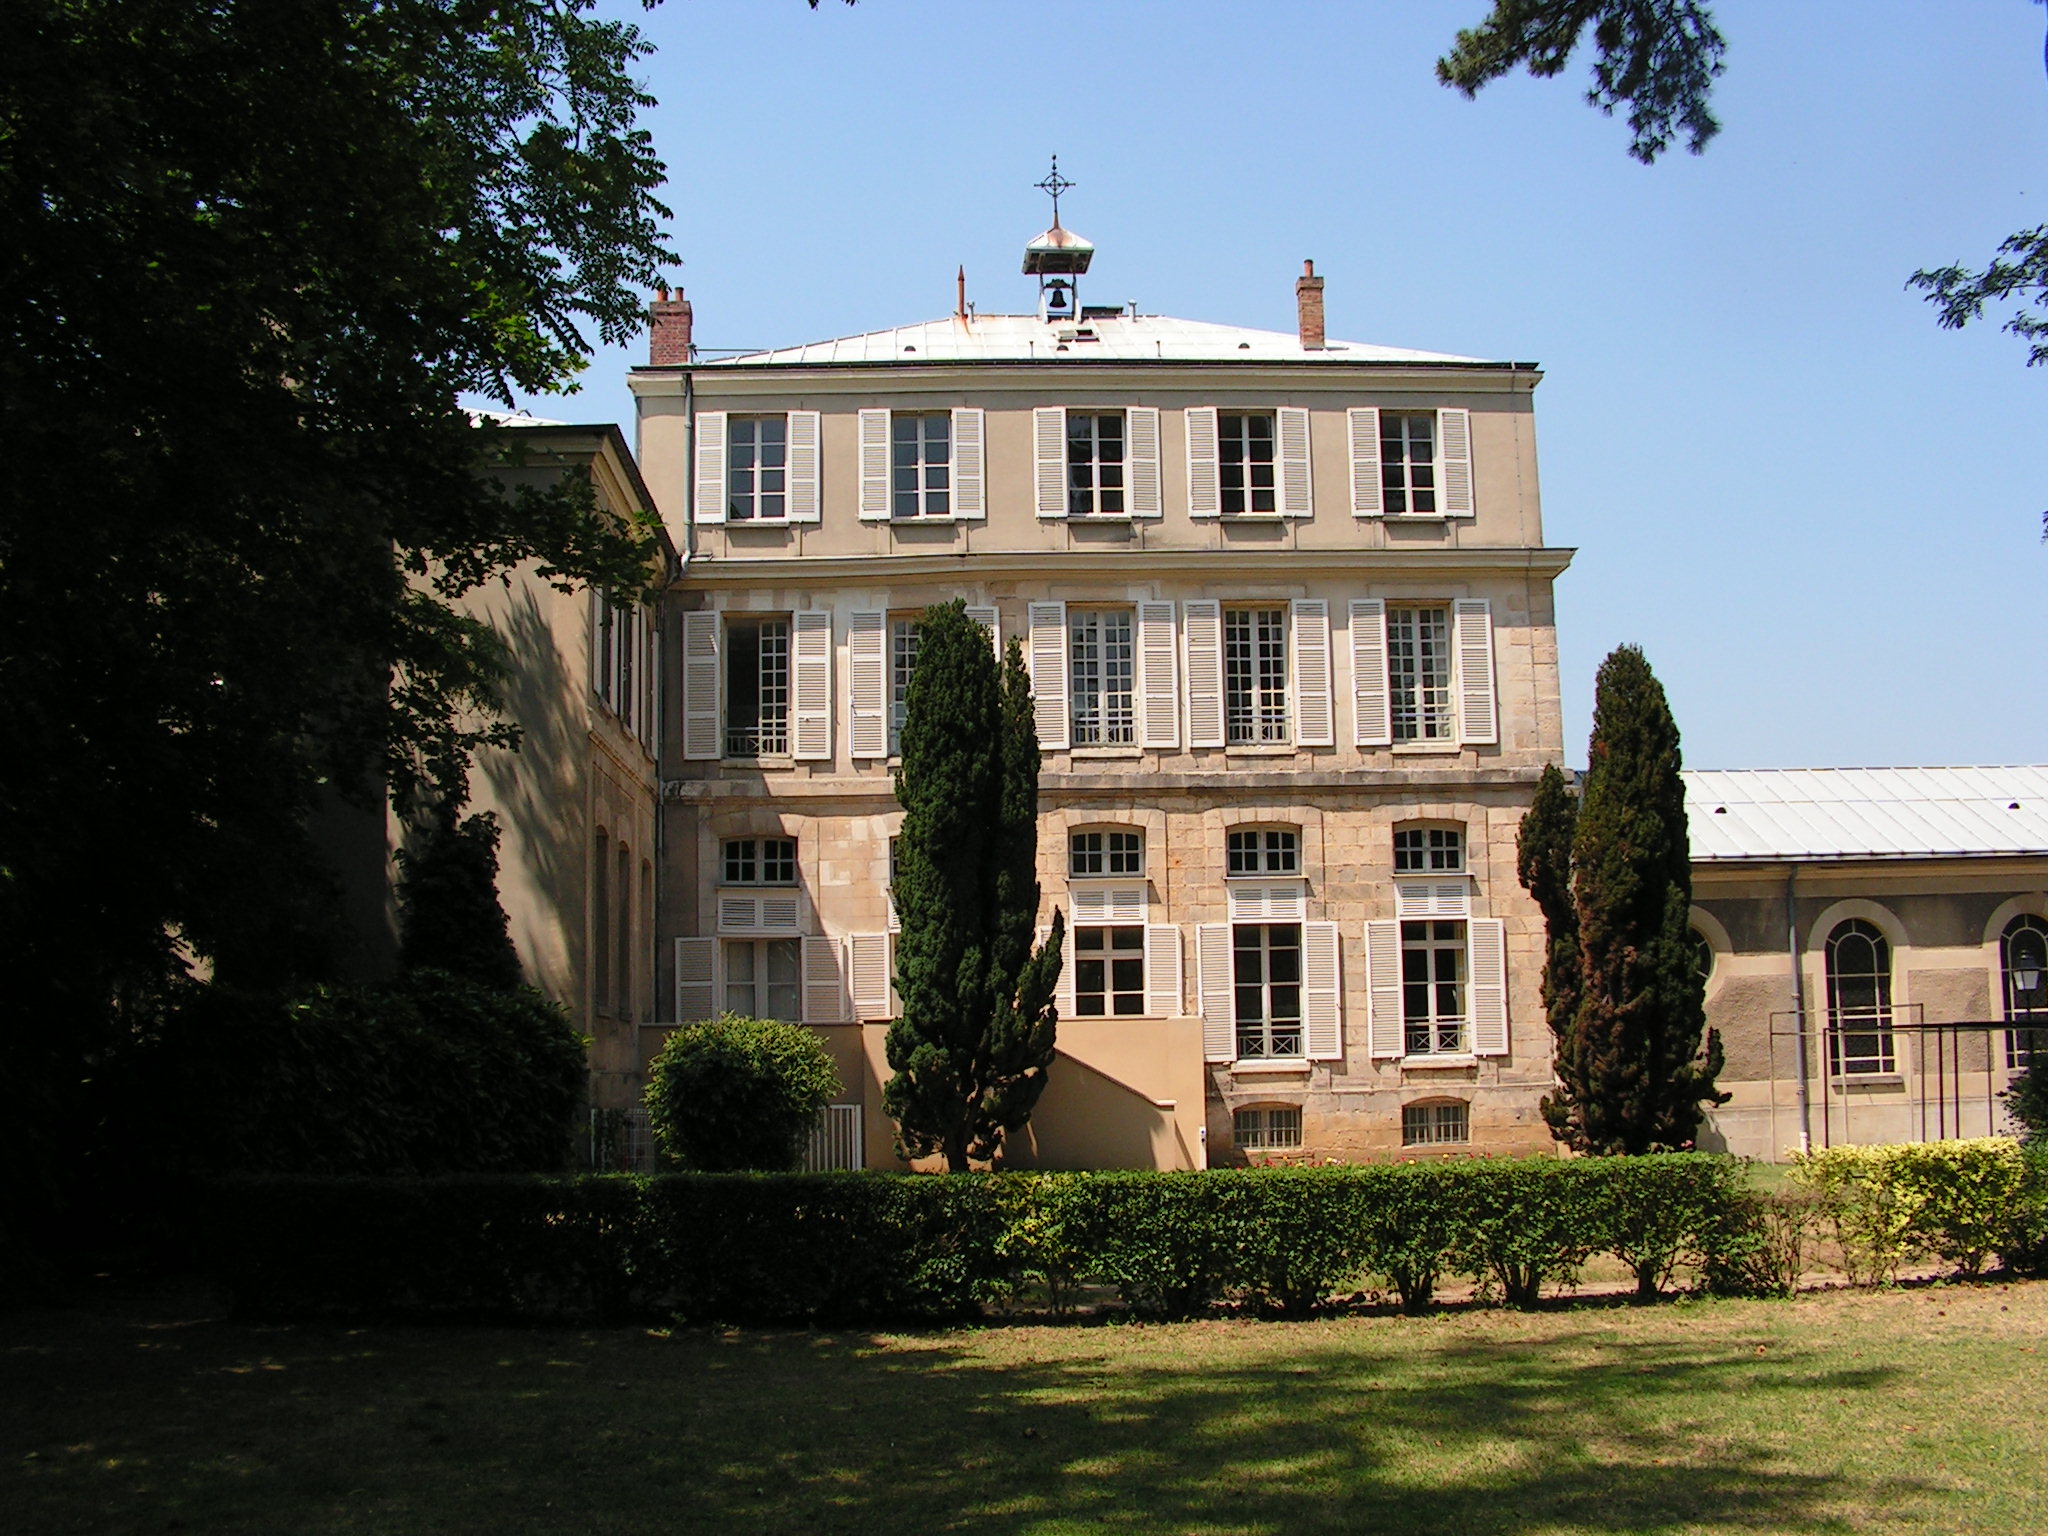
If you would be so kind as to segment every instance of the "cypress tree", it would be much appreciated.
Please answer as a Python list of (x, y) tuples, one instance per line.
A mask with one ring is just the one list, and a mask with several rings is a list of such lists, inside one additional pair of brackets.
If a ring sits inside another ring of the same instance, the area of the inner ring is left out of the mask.
[(1572, 887), (1572, 847), (1577, 821), (1578, 804), (1563, 773), (1553, 764), (1545, 767), (1530, 808), (1519, 825), (1517, 875), (1544, 915), (1547, 939), (1540, 994), (1552, 1034), (1560, 1089), (1542, 1102), (1542, 1109), (1556, 1139), (1566, 1142), (1573, 1103), (1569, 1085), (1577, 1081), (1576, 1034), (1572, 1028), (1582, 988), (1577, 916)]
[(1723, 1057), (1718, 1032), (1704, 1031), (1703, 983), (1689, 955), (1690, 859), (1678, 732), (1662, 688), (1639, 648), (1623, 645), (1610, 654), (1599, 671), (1588, 770), (1572, 840), (1572, 891), (1578, 950), (1576, 973), (1559, 979), (1579, 991), (1556, 1057), (1561, 1091), (1543, 1107), (1555, 1133), (1577, 1150), (1601, 1155), (1681, 1148), (1695, 1141), (1703, 1104), (1727, 1102), (1715, 1085)]
[(1056, 1017), (1052, 999), (1061, 961), (1064, 925), (1057, 915), (1048, 941), (1033, 951), (1033, 932), (1040, 892), (1036, 874), (1037, 785), (1040, 755), (1021, 649), (1014, 640), (999, 671), (985, 631), (956, 600), (923, 613), (916, 667), (908, 691), (897, 794), (905, 812), (893, 889), (898, 918), (897, 985), (903, 1008), (887, 1034), (886, 1055), (893, 1072), (883, 1097), (907, 1156), (942, 1152), (953, 1172), (995, 1157), (1005, 1133), (1023, 1126), (1043, 1089), (1054, 1048)]
[(406, 970), (435, 968), (497, 990), (514, 990), (522, 984), (523, 972), (496, 889), (500, 832), (496, 816), (488, 811), (461, 818), (452, 802), (436, 809), (414, 848), (400, 853), (400, 966)]

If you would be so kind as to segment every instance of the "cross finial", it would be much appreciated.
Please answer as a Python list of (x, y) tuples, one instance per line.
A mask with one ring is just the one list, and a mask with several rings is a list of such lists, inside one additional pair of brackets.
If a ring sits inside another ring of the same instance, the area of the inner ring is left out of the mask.
[(1048, 177), (1034, 185), (1048, 193), (1053, 202), (1053, 226), (1059, 228), (1059, 198), (1063, 192), (1070, 189), (1076, 184), (1061, 176), (1058, 170), (1056, 153), (1052, 157), (1052, 168)]

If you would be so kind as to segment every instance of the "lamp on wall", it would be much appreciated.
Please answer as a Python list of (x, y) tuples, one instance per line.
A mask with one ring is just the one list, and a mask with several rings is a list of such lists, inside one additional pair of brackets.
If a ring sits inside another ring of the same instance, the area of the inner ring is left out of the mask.
[(2009, 965), (2012, 985), (2016, 994), (2032, 995), (2041, 986), (2044, 969), (2048, 969), (2048, 954), (2036, 934), (2022, 931), (2012, 937), (2009, 952)]

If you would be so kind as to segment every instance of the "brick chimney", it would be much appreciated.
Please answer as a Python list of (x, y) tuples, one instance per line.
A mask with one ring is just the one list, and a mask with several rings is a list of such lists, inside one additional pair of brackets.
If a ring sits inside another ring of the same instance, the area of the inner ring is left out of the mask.
[(650, 364), (654, 366), (683, 365), (691, 361), (693, 309), (680, 289), (672, 297), (669, 288), (657, 289), (657, 298), (649, 305), (650, 341)]
[(1325, 347), (1324, 279), (1315, 275), (1312, 260), (1304, 260), (1304, 275), (1296, 283), (1300, 341), (1305, 349), (1317, 350)]

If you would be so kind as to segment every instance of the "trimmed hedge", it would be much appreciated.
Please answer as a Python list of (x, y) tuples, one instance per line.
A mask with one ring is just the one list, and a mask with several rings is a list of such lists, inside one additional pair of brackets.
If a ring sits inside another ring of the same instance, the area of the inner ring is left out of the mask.
[[(1636, 1272), (1639, 1295), (1653, 1296), (1682, 1264), (1698, 1268), (1710, 1290), (1777, 1295), (1795, 1286), (1823, 1199), (1751, 1192), (1736, 1160), (1694, 1153), (1606, 1159), (1540, 1159), (1188, 1173), (730, 1174), (456, 1177), (410, 1180), (250, 1178), (213, 1185), (201, 1249), (241, 1313), (266, 1317), (411, 1316), (562, 1322), (665, 1320), (754, 1324), (949, 1321), (1008, 1305), (1031, 1288), (1065, 1311), (1084, 1281), (1113, 1287), (1138, 1315), (1192, 1316), (1225, 1299), (1266, 1314), (1303, 1316), (1364, 1291), (1391, 1295), (1410, 1311), (1426, 1307), (1441, 1276), (1465, 1275), (1513, 1305), (1528, 1306), (1595, 1254), (1615, 1254)], [(2017, 1166), (1995, 1248), (2016, 1269), (2048, 1258), (2048, 1156), (2008, 1159), (2010, 1143), (1891, 1162)], [(1983, 1263), (1982, 1200), (1919, 1204), (1925, 1250)], [(1950, 1173), (1937, 1180), (1942, 1189), (1997, 1183)]]

